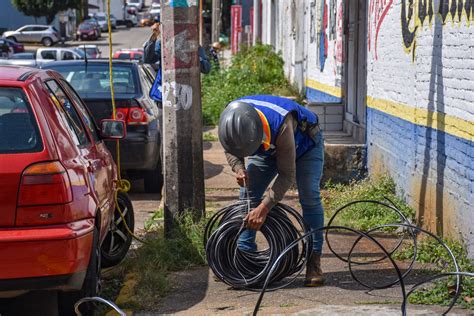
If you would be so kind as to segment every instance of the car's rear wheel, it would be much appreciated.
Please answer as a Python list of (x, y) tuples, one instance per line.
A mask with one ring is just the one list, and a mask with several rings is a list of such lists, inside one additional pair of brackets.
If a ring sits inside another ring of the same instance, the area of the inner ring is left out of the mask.
[[(99, 232), (96, 226), (93, 233), (93, 243), (89, 263), (84, 281), (81, 290), (68, 292), (60, 292), (58, 298), (58, 307), (59, 315), (76, 315), (74, 308), (74, 304), (83, 297), (91, 297), (99, 295), (101, 284), (101, 260), (99, 240)], [(82, 315), (92, 316), (94, 313), (94, 305), (91, 303), (83, 303), (79, 308)]]
[(133, 206), (127, 194), (119, 192), (118, 194), (117, 201), (119, 207), (125, 221), (124, 222), (116, 206), (113, 223), (111, 223), (111, 227), (101, 247), (102, 265), (103, 268), (114, 266), (121, 262), (125, 257), (130, 247), (132, 241), (132, 237), (125, 226), (125, 222), (132, 234), (134, 230), (134, 217)]
[(133, 27), (133, 25), (131, 21), (127, 21), (126, 23), (126, 27), (129, 28)]
[(159, 165), (152, 171), (145, 174), (144, 180), (144, 184), (145, 192), (150, 193), (161, 193), (161, 192), (163, 185), (163, 178), (161, 164), (157, 164)]
[(53, 42), (51, 38), (50, 37), (46, 37), (42, 39), (42, 44), (47, 47), (48, 47), (52, 46)]
[(8, 37), (6, 38), (15, 42), (17, 42), (16, 38), (12, 36), (10, 36)]

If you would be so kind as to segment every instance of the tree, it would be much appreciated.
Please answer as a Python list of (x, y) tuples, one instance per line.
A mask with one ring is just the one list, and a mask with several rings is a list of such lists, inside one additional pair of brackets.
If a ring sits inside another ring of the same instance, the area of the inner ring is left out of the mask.
[(21, 12), (28, 16), (39, 17), (46, 17), (48, 24), (52, 23), (57, 13), (64, 10), (71, 9), (76, 9), (80, 7), (81, 0), (12, 0), (12, 4)]

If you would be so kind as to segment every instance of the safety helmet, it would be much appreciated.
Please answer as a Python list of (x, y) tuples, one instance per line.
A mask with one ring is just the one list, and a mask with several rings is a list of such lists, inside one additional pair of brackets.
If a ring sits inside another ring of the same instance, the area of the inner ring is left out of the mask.
[(263, 139), (263, 125), (259, 115), (255, 108), (247, 103), (239, 101), (233, 101), (225, 108), (220, 117), (218, 130), (219, 140), (226, 151), (235, 156), (241, 158), (252, 155), (257, 151), (261, 144)]
[(212, 46), (213, 48), (218, 50), (221, 49), (221, 45), (220, 42), (216, 42), (212, 43)]

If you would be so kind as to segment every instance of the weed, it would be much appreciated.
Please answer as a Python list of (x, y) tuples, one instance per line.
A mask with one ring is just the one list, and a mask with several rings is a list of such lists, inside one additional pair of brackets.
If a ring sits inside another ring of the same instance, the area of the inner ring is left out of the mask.
[(220, 70), (214, 70), (209, 74), (202, 77), (202, 93), (203, 117), (205, 125), (216, 125), (221, 112), (229, 102), (242, 96), (258, 94), (276, 94), (284, 96), (295, 96), (301, 100), (301, 97), (296, 88), (290, 85), (285, 77), (283, 69), (284, 62), (280, 55), (273, 52), (272, 46), (266, 45), (258, 45), (244, 49), (233, 57), (232, 63), (229, 68)]
[[(410, 303), (417, 304), (434, 304), (447, 305), (451, 302), (456, 280), (456, 277), (449, 277), (435, 282), (430, 287), (428, 284), (426, 288), (415, 291), (409, 298)], [(436, 265), (438, 272), (451, 272), (455, 270), (452, 260), (445, 248), (436, 241), (430, 238), (420, 241), (417, 246), (417, 262), (424, 263), (432, 263)], [(474, 264), (468, 257), (464, 245), (458, 241), (446, 239), (443, 241), (452, 251), (458, 262), (460, 271), (474, 271)], [(467, 308), (474, 309), (474, 282), (474, 278), (463, 278), (461, 295), (458, 303)], [(408, 260), (412, 258), (414, 254), (414, 245), (408, 244), (400, 251), (395, 253), (396, 259), (403, 260)]]
[(128, 269), (133, 272), (137, 273), (138, 277), (135, 296), (132, 298), (133, 304), (142, 309), (151, 309), (156, 302), (156, 298), (165, 295), (171, 287), (169, 277), (169, 272), (183, 270), (195, 266), (203, 265), (205, 262), (205, 254), (202, 240), (206, 218), (194, 223), (191, 213), (176, 219), (176, 228), (165, 239), (163, 227), (161, 226), (154, 231), (148, 233), (146, 239), (147, 243), (136, 250), (136, 255), (127, 262)]
[(161, 224), (164, 217), (164, 212), (162, 208), (161, 208), (156, 211), (147, 219), (146, 219), (144, 223), (144, 227), (145, 231), (149, 231), (156, 230)]
[[(385, 175), (377, 177), (365, 179), (348, 185), (326, 183), (325, 188), (327, 191), (323, 197), (323, 201), (328, 219), (339, 208), (348, 203), (357, 200), (372, 200), (385, 201), (389, 203), (386, 199), (387, 198), (394, 202), (401, 211), (408, 219), (413, 220), (415, 212), (400, 199), (395, 194), (395, 182), (389, 177)], [(333, 224), (346, 226), (361, 230), (366, 230), (380, 225), (400, 222), (399, 216), (395, 212), (391, 212), (386, 208), (375, 204), (365, 203), (360, 203), (349, 207), (340, 213)]]
[(208, 132), (209, 133), (204, 133), (203, 136), (203, 141), (208, 141), (212, 142), (213, 141), (218, 141), (218, 137), (217, 136), (213, 134)]

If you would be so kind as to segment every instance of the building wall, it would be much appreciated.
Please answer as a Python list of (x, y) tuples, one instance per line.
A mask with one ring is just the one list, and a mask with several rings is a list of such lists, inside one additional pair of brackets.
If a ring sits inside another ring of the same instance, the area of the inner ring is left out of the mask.
[[(263, 14), (262, 20), (263, 27), (262, 41), (275, 47), (276, 51), (280, 51), (285, 61), (285, 72), (292, 83), (305, 92), (308, 100), (317, 103), (340, 103), (342, 99), (342, 88), (344, 55), (343, 48), (343, 0), (262, 0)], [(276, 40), (272, 41), (272, 32), (277, 33), (273, 35)]]
[[(418, 221), (431, 230), (445, 236), (462, 237), (467, 244), (470, 255), (474, 257), (474, 26), (474, 3), (470, 0), (368, 0), (367, 41), (367, 141), (368, 169), (371, 174), (388, 172), (396, 181), (398, 193), (417, 210)], [(317, 103), (328, 103), (344, 101), (341, 87), (344, 83), (343, 67), (345, 58), (344, 17), (342, 10), (342, 0), (301, 0), (303, 11), (297, 18), (305, 23), (302, 33), (295, 35), (304, 37), (304, 83), (308, 100)], [(275, 17), (264, 11), (263, 25), (268, 25), (273, 17), (275, 26), (263, 28), (263, 42), (275, 45), (275, 50), (282, 52), (285, 63), (285, 71), (292, 81), (296, 83), (292, 51), (291, 1), (279, 0), (263, 0), (263, 8), (270, 8), (273, 2), (277, 7)], [(276, 34), (273, 44), (269, 32), (273, 29)]]
[(26, 16), (20, 12), (12, 5), (11, 0), (0, 0), (0, 30), (15, 30), (24, 25), (29, 24), (46, 24), (46, 18), (39, 18), (35, 19), (34, 17)]
[[(443, 235), (460, 236), (466, 241), (470, 255), (474, 255), (474, 50), (474, 8), (469, 0), (456, 1), (438, 0), (434, 1), (370, 0), (369, 5), (367, 115), (368, 168), (371, 174), (389, 172), (396, 182), (400, 192), (417, 211), (418, 220), (433, 231)], [(415, 8), (422, 8), (422, 3), (428, 3), (426, 9), (416, 11), (411, 16), (407, 8), (411, 2)]]

